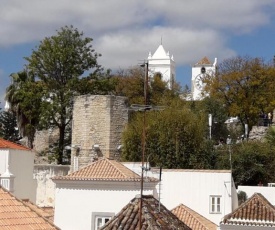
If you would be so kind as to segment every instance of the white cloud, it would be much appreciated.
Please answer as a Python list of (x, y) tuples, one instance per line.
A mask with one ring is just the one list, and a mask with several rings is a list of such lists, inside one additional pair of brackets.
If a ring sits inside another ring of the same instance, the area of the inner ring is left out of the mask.
[(266, 10), (266, 8), (274, 8), (274, 1), (270, 0), (261, 1), (257, 0), (231, 0), (229, 5), (228, 1), (214, 0), (207, 1), (203, 0), (172, 0), (174, 1), (165, 0), (161, 1), (157, 0), (144, 1), (132, 0), (80, 0), (76, 1), (66, 0), (49, 0), (45, 1), (39, 0), (1, 0), (0, 15), (1, 25), (0, 38), (0, 46), (27, 42), (36, 40), (40, 40), (47, 35), (51, 35), (55, 30), (62, 26), (72, 24), (79, 28), (87, 33), (91, 33), (93, 37), (98, 37), (105, 36), (105, 33), (126, 30), (130, 31), (149, 28), (156, 24), (169, 28), (181, 28), (188, 31), (195, 30), (210, 29), (220, 31), (243, 33), (265, 24), (269, 22), (271, 16)]
[[(204, 56), (208, 56), (212, 61), (216, 56), (220, 60), (236, 54), (228, 45), (231, 38), (237, 34), (254, 33), (259, 27), (270, 25), (275, 7), (274, 0), (233, 0), (229, 1), (215, 0), (160, 0), (151, 0), (147, 1), (131, 0), (80, 0), (76, 1), (66, 0), (1, 0), (0, 7), (0, 19), (1, 23), (0, 38), (0, 51), (5, 51), (4, 47), (22, 46), (33, 42), (39, 45), (39, 41), (45, 37), (53, 35), (61, 26), (72, 25), (94, 40), (93, 45), (96, 51), (103, 54), (99, 61), (104, 67), (113, 69), (126, 68), (140, 63), (147, 58), (149, 51), (154, 52), (160, 43), (161, 36), (165, 50), (174, 55), (177, 67), (185, 65), (192, 65)], [(4, 94), (4, 88), (8, 80), (3, 80), (4, 76), (0, 69), (0, 99)], [(5, 63), (1, 63), (1, 68), (9, 74), (17, 69), (5, 69)], [(20, 55), (19, 52), (12, 55)], [(15, 67), (21, 69), (19, 65)]]
[(184, 30), (180, 28), (155, 27), (151, 29), (146, 29), (119, 31), (116, 33), (111, 33), (99, 38), (95, 45), (98, 51), (104, 55), (99, 61), (105, 66), (112, 69), (125, 68), (139, 63), (143, 60), (147, 59), (149, 51), (155, 52), (162, 39), (164, 47), (170, 54), (174, 56), (177, 65), (194, 64), (201, 58), (205, 56), (225, 58), (236, 54), (233, 50), (226, 48), (224, 42), (226, 39), (213, 30), (206, 29), (204, 30)]
[(192, 64), (205, 55), (213, 58), (217, 56), (221, 59), (236, 54), (228, 46), (227, 39), (236, 34), (248, 33), (259, 27), (270, 23), (272, 12), (275, 8), (272, 0), (261, 1), (257, 0), (233, 0), (229, 1), (213, 0), (172, 0), (152, 0), (148, 1), (128, 0), (80, 0), (76, 1), (66, 0), (2, 0), (0, 4), (0, 19), (1, 23), (0, 38), (0, 47), (28, 43), (41, 40), (46, 36), (51, 36), (62, 26), (73, 25), (90, 37), (94, 38), (94, 48), (104, 56), (99, 60), (102, 65), (111, 68), (126, 68), (139, 62), (147, 57), (149, 51), (154, 52), (160, 42), (162, 36), (164, 47), (174, 55), (177, 65)]

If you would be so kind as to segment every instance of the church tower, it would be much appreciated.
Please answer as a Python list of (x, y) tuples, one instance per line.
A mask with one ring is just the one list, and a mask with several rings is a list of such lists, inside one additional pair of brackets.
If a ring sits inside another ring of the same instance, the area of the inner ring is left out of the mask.
[(155, 74), (160, 73), (163, 81), (167, 82), (169, 88), (171, 89), (175, 81), (175, 62), (172, 54), (171, 58), (169, 52), (166, 52), (162, 44), (161, 43), (153, 55), (149, 51), (148, 62), (148, 74), (151, 79)]
[(204, 79), (208, 76), (214, 76), (216, 71), (217, 59), (216, 57), (213, 64), (212, 64), (207, 57), (205, 57), (202, 59), (192, 67), (192, 85), (191, 89), (192, 97), (193, 100), (201, 100), (207, 95), (204, 95), (202, 94), (205, 86)]

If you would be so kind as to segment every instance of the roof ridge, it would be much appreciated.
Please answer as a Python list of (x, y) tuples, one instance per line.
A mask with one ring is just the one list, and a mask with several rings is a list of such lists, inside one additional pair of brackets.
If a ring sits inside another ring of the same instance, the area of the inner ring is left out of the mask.
[(99, 162), (104, 160), (104, 158), (101, 158), (97, 160), (93, 162), (92, 162), (89, 164), (88, 164), (85, 166), (76, 171), (75, 171), (64, 176), (64, 177), (68, 177), (73, 176), (79, 172), (80, 171), (82, 171), (89, 167), (90, 167), (95, 164)]
[[(260, 203), (263, 209), (266, 209), (267, 212), (273, 212), (275, 217), (275, 207), (260, 193), (255, 192), (252, 196), (248, 198), (248, 199), (232, 212), (230, 213), (225, 216), (224, 217), (222, 221), (223, 223), (230, 222), (234, 219), (238, 219), (243, 218), (247, 219), (248, 223), (249, 221), (253, 221), (248, 214), (243, 212), (243, 209), (250, 209), (251, 203), (255, 203), (254, 199), (255, 200)], [(256, 217), (255, 221), (256, 220), (259, 221), (263, 221), (263, 216), (259, 216), (261, 217)], [(273, 217), (273, 218), (272, 222), (274, 223), (275, 222), (275, 218)], [(264, 220), (267, 221), (271, 221), (270, 219), (268, 220)]]
[(106, 158), (109, 162), (111, 165), (112, 163), (112, 166), (116, 168), (125, 178), (129, 178), (128, 177), (125, 173), (122, 172), (120, 168), (114, 165), (113, 162), (119, 163), (121, 166), (130, 171), (134, 174), (132, 175), (138, 175), (136, 176), (140, 177), (138, 174), (126, 167), (126, 166), (115, 160), (111, 160)]
[(212, 64), (208, 57), (206, 56), (203, 57), (203, 58), (198, 61), (195, 65), (195, 66), (206, 65), (212, 65)]
[[(138, 196), (132, 199), (109, 221), (101, 229), (113, 229), (113, 227), (125, 229), (130, 226), (134, 229), (137, 229), (139, 223), (141, 222), (143, 226), (147, 229), (159, 228), (164, 229), (180, 229), (191, 230), (191, 228), (189, 227), (175, 215), (169, 210), (152, 195), (142, 195), (142, 197)], [(160, 212), (156, 212), (156, 207), (159, 207), (159, 203), (161, 206)], [(139, 213), (142, 212), (141, 219)], [(142, 207), (140, 206), (141, 202), (142, 198)], [(146, 215), (143, 214), (146, 213)]]
[[(31, 148), (25, 146), (17, 143), (15, 142), (10, 141), (3, 138), (0, 138), (0, 148), (18, 149), (21, 150), (31, 150)], [(18, 148), (15, 148), (16, 147)]]
[[(207, 230), (209, 230), (209, 227), (205, 225), (205, 221), (206, 221), (216, 226), (218, 226), (210, 220), (203, 216), (199, 213), (189, 207), (188, 206), (181, 203), (173, 209), (172, 208), (172, 212), (178, 208), (183, 208), (188, 214), (190, 216), (193, 218)], [(202, 218), (202, 222), (198, 217), (198, 216)], [(191, 212), (191, 211), (195, 213), (193, 214)], [(197, 216), (195, 215), (194, 214), (197, 214)]]
[[(141, 180), (141, 176), (137, 173), (116, 160), (110, 159), (104, 157), (80, 169), (65, 176), (55, 176), (50, 179), (55, 180), (72, 180), (79, 181), (83, 180), (88, 181), (86, 180), (93, 181), (139, 181)], [(150, 177), (148, 182), (156, 182), (158, 181), (155, 177)]]

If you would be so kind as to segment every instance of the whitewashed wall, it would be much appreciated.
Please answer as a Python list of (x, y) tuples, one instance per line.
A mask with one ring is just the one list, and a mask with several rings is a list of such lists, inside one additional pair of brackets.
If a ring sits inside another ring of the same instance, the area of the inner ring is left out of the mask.
[[(160, 197), (161, 203), (165, 205), (170, 210), (182, 203), (218, 225), (223, 217), (238, 207), (238, 200), (237, 193), (234, 182), (231, 184), (231, 174), (229, 170), (199, 170), (177, 169), (163, 169), (162, 172), (160, 187), (158, 185), (156, 188), (157, 193), (156, 197)], [(210, 195), (220, 195), (222, 198), (221, 208), (222, 212), (218, 214), (210, 214)], [(122, 162), (126, 167), (140, 175), (141, 171), (141, 166), (140, 162)], [(143, 175), (159, 179), (160, 175), (159, 169), (152, 169)], [(144, 165), (150, 168), (149, 163)]]
[[(224, 216), (232, 211), (231, 197), (236, 192), (232, 193), (232, 189), (235, 190), (235, 186), (231, 187), (231, 175), (229, 171), (207, 170), (162, 170), (161, 195), (161, 201), (168, 209), (172, 209), (181, 203), (189, 207), (202, 215), (213, 222), (218, 225)], [(222, 196), (221, 203), (221, 213), (217, 214), (210, 214), (210, 196), (213, 195)], [(237, 199), (237, 197), (232, 197), (232, 199)]]
[(0, 150), (0, 174), (4, 174), (9, 164), (9, 171), (15, 176), (14, 181), (14, 190), (13, 194), (18, 198), (23, 199), (30, 199), (34, 204), (36, 200), (36, 180), (33, 179), (34, 156), (34, 152), (26, 150), (19, 150), (9, 149), (7, 150)]
[(275, 205), (275, 187), (257, 186), (238, 186), (238, 193), (239, 191), (243, 191), (247, 194), (247, 198), (251, 197), (254, 193), (260, 193), (273, 205)]
[[(59, 181), (56, 186), (55, 201), (55, 210), (54, 223), (63, 230), (88, 230), (92, 229), (92, 212), (109, 212), (117, 214), (122, 208), (130, 202), (136, 195), (140, 194), (140, 182), (101, 182), (77, 182), (77, 181), (68, 183)], [(149, 187), (145, 184), (144, 194), (153, 194), (155, 185)]]

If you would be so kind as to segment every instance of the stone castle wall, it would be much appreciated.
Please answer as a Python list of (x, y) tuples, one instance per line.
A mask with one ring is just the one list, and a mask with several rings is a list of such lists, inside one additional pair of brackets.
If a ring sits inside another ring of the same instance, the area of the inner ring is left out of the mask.
[(75, 97), (74, 101), (73, 118), (72, 130), (71, 161), (72, 171), (75, 171), (91, 162), (94, 158), (102, 156), (109, 158), (113, 158), (118, 152), (118, 146), (121, 145), (121, 135), (128, 121), (127, 99), (126, 97), (107, 95), (84, 95), (82, 96)]
[(59, 140), (59, 131), (56, 127), (56, 129), (50, 129), (38, 131), (38, 130), (36, 131), (33, 145), (33, 150), (39, 154), (43, 152), (48, 152), (49, 146)]

